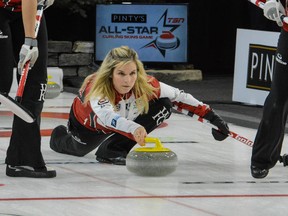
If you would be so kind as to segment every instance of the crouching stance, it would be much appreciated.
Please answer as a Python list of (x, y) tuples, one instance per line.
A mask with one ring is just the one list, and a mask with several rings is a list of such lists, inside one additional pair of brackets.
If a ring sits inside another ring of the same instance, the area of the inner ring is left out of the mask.
[(146, 74), (143, 65), (135, 51), (126, 46), (121, 46), (110, 51), (105, 58), (98, 71), (87, 77), (79, 91), (79, 95), (74, 100), (71, 109), (67, 128), (61, 125), (55, 128), (52, 133), (50, 142), (50, 146), (54, 151), (71, 155), (79, 156), (83, 156), (90, 152), (98, 147), (96, 154), (96, 160), (103, 163), (109, 163), (119, 165), (126, 165), (126, 156), (136, 143), (143, 146), (145, 137), (171, 115), (171, 109), (174, 108), (181, 112), (191, 116), (195, 114), (208, 120), (213, 124), (218, 127), (219, 130), (212, 129), (212, 133), (215, 139), (220, 141), (225, 139), (229, 132), (227, 124), (207, 105), (197, 100), (193, 96), (161, 82), (155, 78)]

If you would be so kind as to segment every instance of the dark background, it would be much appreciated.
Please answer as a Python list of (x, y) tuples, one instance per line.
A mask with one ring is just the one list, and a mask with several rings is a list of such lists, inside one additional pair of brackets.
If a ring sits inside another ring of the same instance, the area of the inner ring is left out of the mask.
[[(236, 35), (237, 28), (272, 31), (280, 31), (280, 28), (273, 22), (266, 19), (263, 15), (263, 11), (246, 0), (192, 0), (188, 1), (182, 0), (177, 1), (163, 1), (166, 3), (189, 3), (189, 63), (194, 65), (195, 68), (202, 70), (203, 75), (209, 74), (210, 75), (234, 74), (234, 63)], [(92, 6), (85, 9), (86, 17), (77, 13), (72, 13), (69, 8), (57, 7), (57, 4), (55, 4), (45, 11), (48, 30), (49, 40), (80, 41), (94, 41), (95, 21), (95, 7)], [(163, 64), (158, 66), (159, 68), (163, 67)]]

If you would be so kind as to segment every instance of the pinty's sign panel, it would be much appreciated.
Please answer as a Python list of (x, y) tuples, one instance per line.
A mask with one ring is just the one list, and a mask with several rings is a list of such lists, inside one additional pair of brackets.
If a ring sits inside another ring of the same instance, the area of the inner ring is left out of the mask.
[(134, 49), (138, 54), (140, 59), (144, 62), (159, 62), (186, 63), (188, 60), (188, 4), (103, 4), (98, 4), (96, 8), (95, 49), (95, 61), (102, 61), (108, 52), (112, 49), (119, 46), (126, 45)]

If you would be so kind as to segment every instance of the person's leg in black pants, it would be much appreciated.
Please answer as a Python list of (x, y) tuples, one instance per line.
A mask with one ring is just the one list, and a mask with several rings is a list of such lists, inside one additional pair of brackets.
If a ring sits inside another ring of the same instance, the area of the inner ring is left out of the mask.
[(88, 129), (79, 123), (76, 118), (73, 111), (73, 107), (72, 106), (70, 113), (67, 127), (60, 125), (53, 129), (50, 140), (50, 148), (58, 153), (62, 153), (81, 157), (96, 149), (99, 145), (109, 134), (105, 134), (101, 132), (96, 131), (92, 131)]
[(263, 110), (263, 115), (257, 132), (252, 151), (251, 168), (252, 176), (256, 178), (263, 178), (267, 176), (268, 170), (275, 166), (280, 157), (287, 115), (288, 107), (288, 32), (283, 30), (282, 31), (279, 38), (277, 51), (276, 54), (276, 60), (272, 83), (271, 90), (265, 102)]

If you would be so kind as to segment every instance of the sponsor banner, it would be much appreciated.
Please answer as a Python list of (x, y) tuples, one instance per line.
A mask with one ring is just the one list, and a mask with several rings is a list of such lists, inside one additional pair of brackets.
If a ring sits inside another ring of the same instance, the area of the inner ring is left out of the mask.
[(276, 47), (267, 46), (259, 44), (249, 44), (248, 62), (247, 73), (247, 78), (246, 87), (248, 88), (269, 91), (271, 86), (272, 76), (274, 70), (274, 66)]
[(99, 4), (96, 8), (96, 21), (95, 44), (95, 61), (102, 61), (110, 49), (123, 45), (126, 45), (134, 49), (138, 54), (140, 59), (144, 62), (188, 62), (188, 9), (187, 4), (164, 4), (160, 5), (148, 4)]
[(275, 62), (275, 58), (276, 48), (278, 39), (280, 32), (275, 32), (261, 31), (242, 29), (237, 29), (236, 49), (235, 58), (234, 76), (233, 89), (233, 95), (232, 100), (234, 101), (241, 102), (254, 105), (263, 105), (266, 98), (270, 90), (273, 73)]

